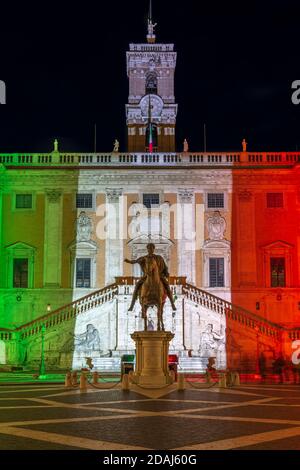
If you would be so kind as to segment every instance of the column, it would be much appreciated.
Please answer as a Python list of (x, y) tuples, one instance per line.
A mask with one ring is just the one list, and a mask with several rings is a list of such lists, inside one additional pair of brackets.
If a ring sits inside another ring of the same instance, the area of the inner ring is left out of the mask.
[(178, 242), (178, 276), (187, 276), (187, 282), (195, 284), (196, 278), (195, 267), (196, 255), (195, 250), (196, 246), (195, 227), (195, 212), (194, 189), (178, 189), (177, 200), (178, 205), (176, 217), (176, 234)]
[(113, 283), (116, 276), (122, 276), (123, 272), (123, 241), (122, 236), (123, 230), (120, 230), (120, 223), (123, 223), (122, 204), (123, 202), (121, 197), (123, 192), (122, 188), (118, 189), (108, 189), (106, 191), (106, 229), (107, 231), (105, 255), (105, 281), (106, 285)]
[(44, 287), (60, 287), (61, 283), (62, 244), (62, 223), (63, 211), (62, 190), (58, 189), (46, 189), (45, 198), (45, 224), (44, 231), (45, 229), (44, 238)]

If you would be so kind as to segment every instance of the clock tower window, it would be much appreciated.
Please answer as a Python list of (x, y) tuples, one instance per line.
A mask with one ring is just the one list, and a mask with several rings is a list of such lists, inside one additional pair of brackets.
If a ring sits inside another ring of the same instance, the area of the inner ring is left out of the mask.
[(146, 94), (157, 94), (157, 76), (155, 72), (151, 72), (147, 74), (146, 79)]

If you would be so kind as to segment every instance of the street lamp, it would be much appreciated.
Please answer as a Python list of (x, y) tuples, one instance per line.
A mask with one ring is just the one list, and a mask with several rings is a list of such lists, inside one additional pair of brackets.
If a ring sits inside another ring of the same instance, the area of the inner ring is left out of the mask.
[[(46, 328), (45, 324), (42, 324), (41, 331), (41, 359), (39, 373), (39, 379), (42, 379), (46, 377), (45, 371), (46, 373), (45, 362), (44, 346), (45, 340), (45, 336)], [(50, 313), (51, 309), (51, 305), (49, 303), (47, 306), (47, 313)]]

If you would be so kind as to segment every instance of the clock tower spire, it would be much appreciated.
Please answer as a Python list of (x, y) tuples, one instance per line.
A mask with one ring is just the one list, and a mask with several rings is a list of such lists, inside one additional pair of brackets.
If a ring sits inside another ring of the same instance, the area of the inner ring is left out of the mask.
[(157, 43), (154, 31), (157, 24), (153, 22), (152, 9), (152, 1), (150, 0), (149, 6), (147, 43), (139, 43), (131, 44), (127, 53), (127, 73), (129, 80), (129, 95), (126, 110), (128, 137), (128, 152), (148, 152), (152, 148), (149, 144), (151, 136), (153, 151), (162, 152), (175, 152), (175, 129), (178, 106), (175, 101), (174, 90), (174, 82), (177, 54), (174, 50), (174, 44)]

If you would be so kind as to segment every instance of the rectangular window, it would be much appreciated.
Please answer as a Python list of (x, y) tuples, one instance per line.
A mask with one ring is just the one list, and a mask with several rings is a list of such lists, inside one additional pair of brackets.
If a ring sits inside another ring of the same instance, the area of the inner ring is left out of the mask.
[(160, 202), (160, 199), (159, 194), (143, 194), (143, 204), (146, 208), (151, 209), (152, 206), (159, 206)]
[(271, 282), (271, 287), (285, 287), (286, 283), (285, 268), (285, 258), (281, 257), (275, 258), (270, 258)]
[(207, 198), (207, 205), (208, 209), (215, 209), (224, 208), (224, 193), (208, 193)]
[(93, 196), (92, 194), (88, 194), (78, 193), (76, 196), (76, 208), (80, 208), (91, 209), (93, 208)]
[(16, 194), (16, 209), (32, 209), (32, 194)]
[(82, 258), (80, 258), (76, 260), (76, 287), (81, 288), (90, 288), (91, 286), (91, 259), (87, 258), (86, 259)]
[(21, 259), (17, 258), (13, 260), (13, 287), (16, 288), (28, 288), (28, 259)]
[(283, 193), (267, 193), (267, 208), (283, 208)]
[(209, 261), (209, 283), (210, 287), (224, 287), (224, 258), (210, 258)]

